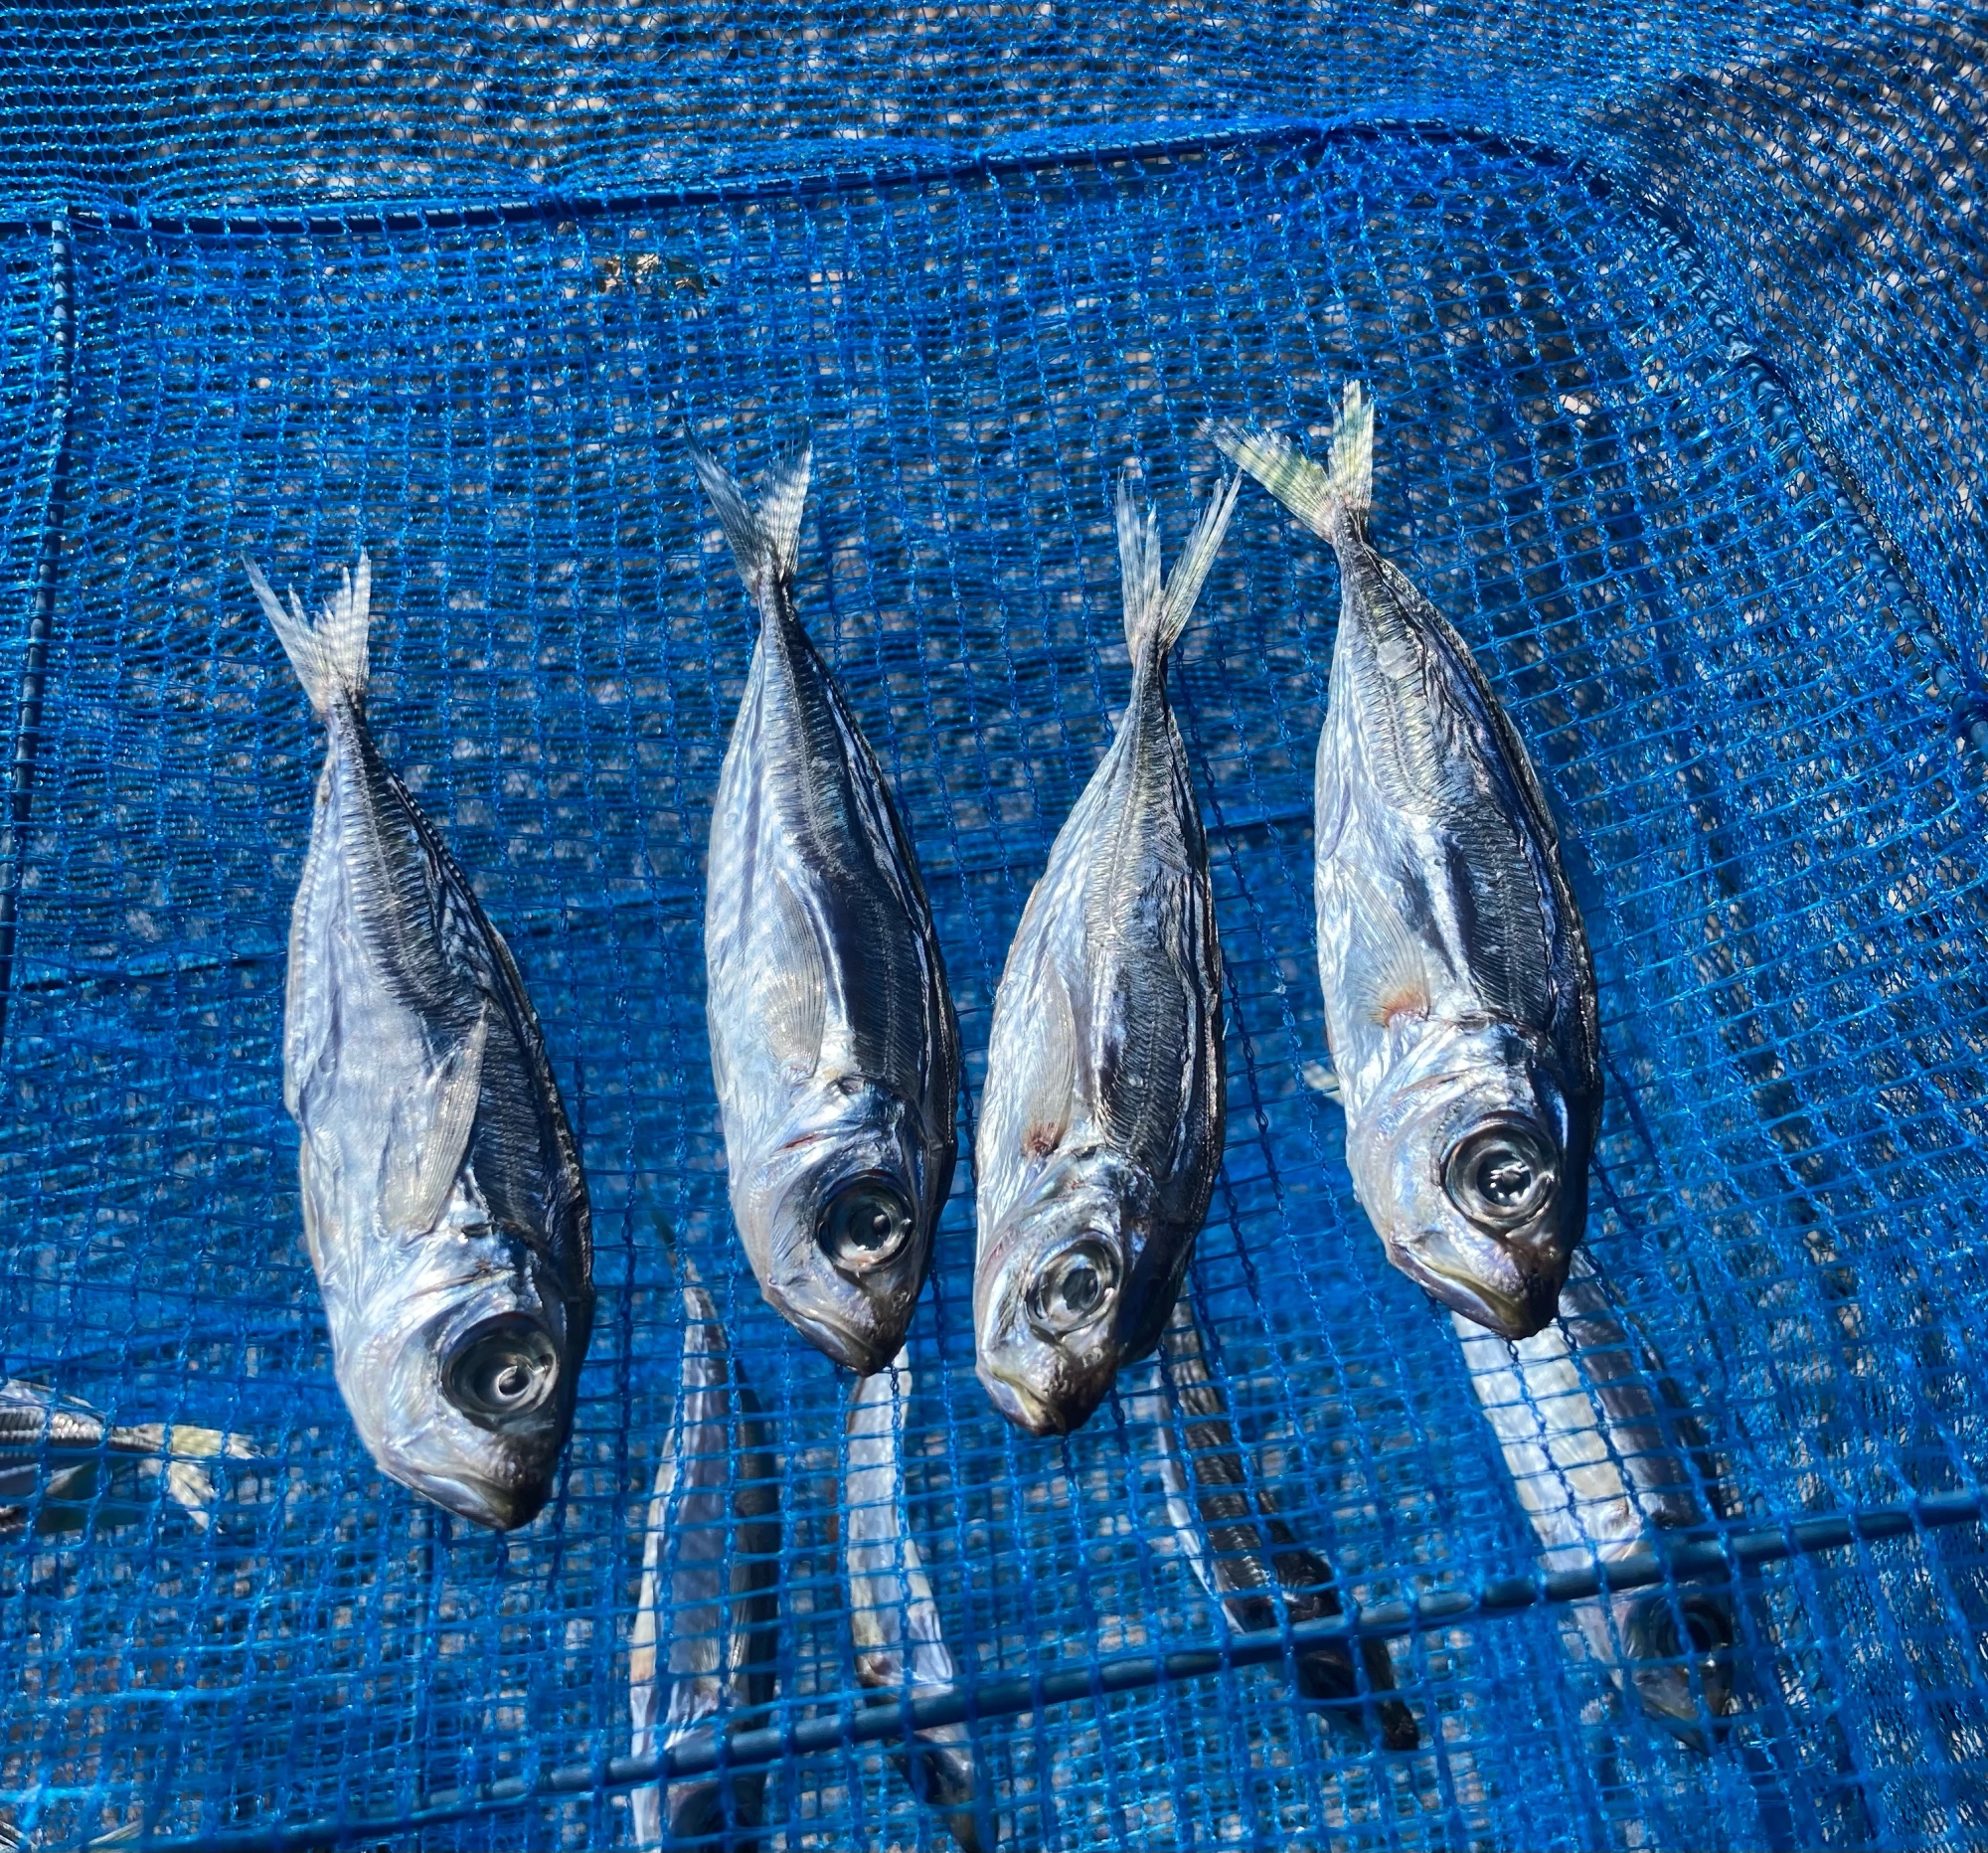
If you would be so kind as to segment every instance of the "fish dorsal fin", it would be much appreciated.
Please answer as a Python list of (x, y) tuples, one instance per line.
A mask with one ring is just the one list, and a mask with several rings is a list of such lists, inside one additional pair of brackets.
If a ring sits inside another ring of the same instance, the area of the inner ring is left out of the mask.
[(1077, 1066), (1075, 1011), (1060, 967), (1053, 953), (1044, 959), (1029, 1003), (1037, 1024), (1034, 1060), (1019, 1095), (1017, 1128), (1024, 1156), (1029, 1162), (1045, 1159), (1062, 1144), (1074, 1117)]
[(427, 1106), (422, 1125), (397, 1127), (382, 1211), (390, 1230), (417, 1234), (428, 1232), (439, 1217), (463, 1161), (480, 1098), (481, 1068), (488, 1037), (488, 1016), (480, 1014), (467, 1036), (455, 1046), (415, 1092)]
[(1404, 1017), (1426, 1018), (1432, 1006), (1432, 985), (1426, 954), (1397, 910), (1390, 906), (1373, 881), (1357, 868), (1343, 863), (1335, 865), (1359, 954), (1346, 960), (1349, 998), (1355, 1015), (1383, 1028)]
[(777, 875), (772, 881), (767, 955), (754, 987), (758, 1011), (769, 1047), (791, 1076), (798, 1078), (813, 1074), (819, 1064), (825, 1029), (827, 1001), (827, 975), (818, 930), (803, 902), (787, 880)]

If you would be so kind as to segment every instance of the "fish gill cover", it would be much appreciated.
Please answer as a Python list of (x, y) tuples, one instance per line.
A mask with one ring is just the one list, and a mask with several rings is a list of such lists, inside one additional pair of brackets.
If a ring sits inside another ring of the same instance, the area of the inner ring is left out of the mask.
[[(961, 1156), (911, 1332), (899, 1489), (967, 1710), (985, 1829), (1041, 1846), (1974, 1847), (1988, 1844), (1988, 1562), (1970, 1504), (1988, 1439), (1983, 1304), (1983, 17), (1853, 5), (1113, 6), (156, 4), (29, 11), (0, 52), (0, 701), (14, 735), (0, 906), (0, 1346), (22, 1423), (0, 1453), (0, 1810), (32, 1844), (567, 1847), (630, 1844), (628, 1674), (650, 1497), (682, 1368), (686, 1303), (655, 1219), (705, 1279), (781, 1465), (776, 1687), (761, 1845), (941, 1847), (949, 1829), (869, 1732), (897, 1724), (858, 1678), (843, 1556), (849, 1380), (762, 1304), (730, 1221), (702, 972), (705, 843), (754, 623), (693, 477), (687, 431), (745, 480), (813, 439), (796, 596), (914, 841), (962, 1033)], [(1349, 1185), (1339, 1110), (1304, 1080), (1327, 1057), (1311, 916), (1311, 772), (1339, 604), (1330, 549), (1247, 490), (1168, 673), (1207, 836), (1224, 970), (1228, 1144), (1190, 1290), (1251, 1510), (1332, 1567), (1343, 1610), (1432, 1599), (1387, 1649), (1415, 1748), (1292, 1698), (1291, 1660), (1236, 1665), (1161, 1470), (1166, 1373), (1139, 1365), (1075, 1435), (1038, 1441), (999, 1417), (974, 1376), (972, 1153), (995, 980), (1051, 841), (1105, 750), (1127, 683), (1110, 482), (1136, 456), (1171, 560), (1219, 469), (1202, 421), (1249, 418), (1319, 452), (1349, 379), (1376, 407), (1374, 538), (1472, 648), (1540, 772), (1594, 952), (1606, 1090), (1585, 1234), (1614, 1297), (1604, 1367), (1713, 1539), (1749, 1556), (1723, 1595), (1737, 1707), (1699, 1750), (1626, 1699), (1599, 1602), (1462, 1612), (1549, 1571), (1505, 1399), (1552, 1373), (1476, 1375), (1446, 1316), (1389, 1263)], [(281, 1068), (285, 941), (323, 743), (238, 564), (246, 552), (315, 609), (363, 543), (374, 561), (370, 724), (515, 955), (587, 1170), (598, 1303), (564, 1466), (538, 1519), (504, 1536), (461, 1523), (379, 1474), (342, 1406), (302, 1227)]]

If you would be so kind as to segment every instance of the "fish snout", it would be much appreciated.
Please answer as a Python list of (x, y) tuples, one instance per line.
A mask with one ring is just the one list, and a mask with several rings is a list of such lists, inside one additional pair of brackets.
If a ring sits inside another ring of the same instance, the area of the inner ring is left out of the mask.
[(1631, 1661), (1631, 1678), (1640, 1709), (1681, 1743), (1701, 1755), (1711, 1754), (1735, 1706), (1734, 1669), (1736, 1630), (1730, 1602), (1721, 1595), (1689, 1587), (1678, 1593), (1658, 1592), (1630, 1600), (1618, 1630)]
[(761, 1281), (762, 1298), (790, 1325), (833, 1361), (866, 1376), (883, 1370), (902, 1348), (915, 1302), (914, 1296), (868, 1291), (844, 1279), (825, 1266), (805, 1270), (789, 1281)]
[(488, 1529), (505, 1533), (520, 1528), (535, 1519), (548, 1501), (551, 1489), (549, 1478), (524, 1479), (509, 1485), (479, 1477), (425, 1475), (406, 1481), (414, 1491), (453, 1514)]
[(1060, 1406), (1040, 1396), (1025, 1383), (998, 1374), (984, 1361), (977, 1368), (977, 1374), (995, 1407), (1007, 1420), (1039, 1439), (1069, 1432), (1075, 1425), (1068, 1421)]
[(1503, 1335), (1515, 1340), (1536, 1335), (1555, 1320), (1568, 1270), (1572, 1251), (1534, 1248), (1512, 1239), (1495, 1239), (1506, 1254), (1517, 1288), (1493, 1306), (1504, 1314), (1506, 1328)]
[(1711, 1756), (1718, 1736), (1723, 1734), (1723, 1721), (1708, 1717), (1688, 1674), (1680, 1667), (1635, 1668), (1630, 1677), (1639, 1710), (1685, 1748), (1701, 1756)]
[(1572, 1245), (1531, 1235), (1499, 1234), (1470, 1230), (1461, 1237), (1439, 1228), (1422, 1232), (1415, 1244), (1394, 1249), (1394, 1262), (1445, 1306), (1508, 1340), (1516, 1341), (1536, 1335), (1554, 1321), (1571, 1262)]

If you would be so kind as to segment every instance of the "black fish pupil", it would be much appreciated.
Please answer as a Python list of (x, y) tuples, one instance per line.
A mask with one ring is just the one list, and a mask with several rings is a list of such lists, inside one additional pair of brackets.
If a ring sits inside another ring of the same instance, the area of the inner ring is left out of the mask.
[(501, 1368), (496, 1378), (494, 1388), (497, 1399), (506, 1402), (512, 1401), (525, 1394), (531, 1383), (531, 1374), (529, 1368), (523, 1361), (513, 1360)]
[(860, 1183), (847, 1186), (830, 1201), (821, 1221), (818, 1238), (831, 1259), (860, 1266), (880, 1263), (901, 1248), (911, 1231), (911, 1212), (903, 1197), (893, 1189), (879, 1184)]
[(1062, 1286), (1062, 1295), (1065, 1307), (1071, 1312), (1080, 1314), (1094, 1306), (1100, 1296), (1101, 1286), (1096, 1269), (1091, 1263), (1080, 1262), (1070, 1267), (1065, 1273)]
[(881, 1248), (889, 1237), (893, 1220), (887, 1209), (873, 1203), (866, 1217), (859, 1211), (852, 1233), (857, 1246), (870, 1250)]
[(1486, 1199), (1503, 1207), (1521, 1201), (1531, 1187), (1533, 1176), (1532, 1166), (1517, 1152), (1508, 1151), (1488, 1155), (1480, 1172), (1480, 1188)]

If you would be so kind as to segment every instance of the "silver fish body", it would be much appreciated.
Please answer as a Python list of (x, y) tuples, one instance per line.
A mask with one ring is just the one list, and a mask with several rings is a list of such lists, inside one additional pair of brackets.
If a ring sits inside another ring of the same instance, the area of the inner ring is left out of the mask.
[(515, 961), (432, 826), (379, 753), (366, 723), (370, 567), (365, 556), (314, 626), (292, 593), (288, 611), (251, 564), (250, 582), (329, 735), (309, 848), (290, 924), (284, 1042), (285, 1104), (301, 1130), (299, 1172), (306, 1240), (324, 1299), (338, 1384), (361, 1437), (384, 1472), (453, 1513), (498, 1530), (526, 1524), (546, 1502), (567, 1436), (592, 1319), (588, 1199), (577, 1148)]
[(141, 1519), (155, 1491), (160, 1491), (202, 1530), (209, 1526), (218, 1490), (204, 1461), (218, 1457), (253, 1459), (252, 1451), (242, 1438), (186, 1424), (113, 1426), (85, 1403), (21, 1380), (0, 1381), (0, 1538), (18, 1536), (32, 1524), (37, 1536), (80, 1530), (90, 1523), (128, 1523)]
[[(1516, 1493), (1542, 1548), (1541, 1563), (1550, 1573), (1617, 1562), (1667, 1531), (1702, 1526), (1708, 1518), (1699, 1487), (1715, 1485), (1688, 1457), (1702, 1443), (1688, 1415), (1662, 1410), (1651, 1386), (1664, 1381), (1652, 1355), (1629, 1333), (1593, 1261), (1576, 1254), (1557, 1319), (1542, 1332), (1517, 1341), (1505, 1341), (1459, 1315), (1451, 1315), (1474, 1390), (1496, 1436)], [(1686, 1746), (1704, 1753), (1735, 1704), (1733, 1652), (1738, 1630), (1729, 1593), (1687, 1583), (1677, 1588), (1629, 1591), (1574, 1604), (1574, 1617), (1592, 1653), (1621, 1691)]]
[(1597, 1001), (1590, 954), (1545, 799), (1523, 744), (1463, 639), (1368, 537), (1374, 417), (1357, 384), (1349, 387), (1329, 465), (1311, 464), (1282, 441), (1224, 424), (1213, 431), (1218, 444), (1335, 549), (1342, 575), (1342, 606), (1315, 774), (1315, 898), (1320, 978), (1355, 1190), (1395, 1263), (1442, 1302), (1509, 1338), (1536, 1333), (1551, 1320), (1585, 1217), (1587, 1170), (1602, 1101)]
[[(679, 1393), (655, 1477), (647, 1521), (643, 1574), (630, 1650), (631, 1755), (662, 1756), (703, 1730), (736, 1728), (735, 1715), (773, 1699), (778, 1638), (779, 1481), (760, 1405), (730, 1347), (712, 1299), (686, 1262), (682, 1266), (687, 1319)], [(726, 1844), (746, 1853), (762, 1818), (765, 1769), (749, 1769), (643, 1785), (630, 1798), (637, 1846), (728, 1833)]]
[(1162, 584), (1156, 516), (1139, 508), (1129, 476), (1119, 486), (1117, 513), (1132, 690), (1113, 742), (1056, 840), (1015, 934), (995, 1001), (976, 1157), (978, 1241), (974, 1295), (978, 1373), (997, 1409), (1033, 1434), (1071, 1432), (1089, 1419), (1122, 1366), (1152, 1350), (1178, 1292), (1222, 1163), (1225, 1117), (1221, 960), (1205, 840), (1183, 742), (1166, 694), (1166, 666), (1225, 534), (1241, 478), (1232, 479), (1204, 513), (1170, 583)]
[[(858, 1679), (881, 1705), (946, 1691), (957, 1685), (957, 1673), (940, 1628), (938, 1612), (905, 1505), (903, 1450), (906, 1417), (913, 1384), (906, 1352), (883, 1371), (859, 1380), (852, 1393), (847, 1423), (847, 1457), (842, 1537)], [(918, 1730), (910, 1744), (893, 1749), (893, 1761), (918, 1799), (944, 1816), (961, 1853), (999, 1845), (999, 1825), (989, 1813), (990, 1832), (983, 1838), (976, 1809), (976, 1771), (971, 1740), (962, 1722)]]
[(901, 1347), (931, 1259), (933, 1233), (953, 1178), (959, 1039), (927, 901), (883, 774), (827, 666), (799, 624), (792, 584), (809, 467), (807, 452), (777, 469), (756, 511), (715, 460), (695, 451), (698, 473), (721, 519), (761, 623), (743, 700), (725, 757), (711, 828), (705, 931), (710, 1039), (735, 1220), (765, 1299), (827, 1355), (863, 1374), (880, 1370)]
[[(1258, 1633), (1333, 1616), (1342, 1612), (1330, 1567), (1299, 1541), (1264, 1491), (1253, 1492), (1224, 1391), (1211, 1370), (1189, 1296), (1183, 1291), (1161, 1336), (1161, 1359), (1153, 1389), (1129, 1403), (1128, 1414), (1150, 1428), (1172, 1536), (1196, 1577), (1233, 1628)], [(1388, 1650), (1380, 1640), (1363, 1639), (1358, 1672), (1348, 1645), (1334, 1641), (1299, 1650), (1296, 1662), (1297, 1685), (1306, 1698), (1330, 1708), (1325, 1715), (1341, 1733), (1364, 1741), (1363, 1684), (1388, 1750), (1413, 1750), (1419, 1739), (1412, 1713), (1398, 1696)]]

